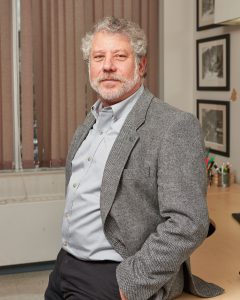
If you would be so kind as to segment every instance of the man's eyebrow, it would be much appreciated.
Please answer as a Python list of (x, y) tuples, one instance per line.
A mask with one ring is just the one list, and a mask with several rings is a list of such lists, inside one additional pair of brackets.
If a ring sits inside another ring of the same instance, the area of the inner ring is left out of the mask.
[(129, 52), (124, 49), (117, 49), (113, 51), (113, 53), (122, 52), (128, 53)]
[[(98, 53), (104, 53), (108, 51), (101, 49), (96, 49), (98, 50), (94, 50), (91, 52), (95, 54)], [(116, 49), (110, 52), (113, 52), (111, 53), (124, 52), (126, 53), (129, 52), (124, 49)]]

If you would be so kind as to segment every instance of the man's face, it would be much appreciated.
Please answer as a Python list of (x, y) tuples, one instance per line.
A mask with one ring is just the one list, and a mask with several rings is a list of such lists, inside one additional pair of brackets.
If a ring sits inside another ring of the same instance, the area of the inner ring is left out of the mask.
[(127, 36), (122, 34), (116, 34), (105, 32), (99, 32), (94, 35), (90, 54), (89, 77), (92, 88), (99, 94), (104, 106), (112, 105), (125, 99), (134, 93), (141, 85), (141, 79), (144, 75), (146, 63), (146, 59), (142, 58), (138, 64), (137, 62), (131, 45)]

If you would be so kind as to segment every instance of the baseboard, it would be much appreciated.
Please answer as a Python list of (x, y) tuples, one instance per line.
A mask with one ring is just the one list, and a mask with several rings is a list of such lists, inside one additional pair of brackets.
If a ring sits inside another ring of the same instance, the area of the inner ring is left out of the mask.
[(54, 266), (55, 262), (55, 259), (54, 261), (50, 261), (33, 263), (21, 264), (17, 265), (3, 266), (0, 267), (0, 275), (15, 274), (19, 273), (34, 272), (49, 270), (52, 270)]

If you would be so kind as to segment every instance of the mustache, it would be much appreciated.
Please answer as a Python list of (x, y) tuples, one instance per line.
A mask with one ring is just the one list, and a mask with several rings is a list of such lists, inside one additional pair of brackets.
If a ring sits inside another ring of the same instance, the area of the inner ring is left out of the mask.
[(112, 74), (113, 75), (105, 75), (101, 76), (96, 79), (98, 83), (102, 81), (108, 80), (112, 80), (124, 82), (127, 80), (121, 76)]

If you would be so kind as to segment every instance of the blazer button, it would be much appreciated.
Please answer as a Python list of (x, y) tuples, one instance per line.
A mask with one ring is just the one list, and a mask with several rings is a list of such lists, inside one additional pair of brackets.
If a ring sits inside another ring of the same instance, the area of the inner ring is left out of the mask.
[(134, 139), (131, 135), (129, 138), (130, 143), (131, 142), (135, 141), (134, 140)]

